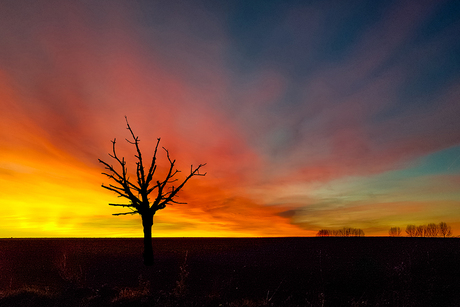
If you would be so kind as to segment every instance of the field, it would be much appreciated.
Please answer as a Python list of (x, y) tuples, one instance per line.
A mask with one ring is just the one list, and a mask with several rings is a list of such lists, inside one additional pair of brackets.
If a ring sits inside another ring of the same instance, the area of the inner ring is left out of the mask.
[(144, 267), (142, 260), (142, 239), (0, 239), (0, 306), (460, 306), (460, 240), (453, 238), (331, 238), (162, 238), (154, 239), (155, 263), (154, 267)]

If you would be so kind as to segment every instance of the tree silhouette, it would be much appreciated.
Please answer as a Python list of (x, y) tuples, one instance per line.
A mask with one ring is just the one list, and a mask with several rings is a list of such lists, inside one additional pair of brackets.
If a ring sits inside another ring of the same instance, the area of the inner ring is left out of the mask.
[[(182, 202), (175, 201), (176, 194), (181, 190), (188, 180), (194, 176), (205, 176), (206, 173), (200, 174), (200, 169), (207, 164), (200, 164), (195, 168), (191, 167), (190, 172), (182, 182), (176, 186), (172, 184), (180, 180), (175, 177), (180, 171), (175, 168), (176, 160), (172, 160), (167, 149), (162, 147), (166, 151), (166, 156), (169, 162), (169, 170), (163, 180), (155, 180), (153, 179), (157, 166), (157, 154), (160, 138), (158, 138), (150, 165), (146, 173), (146, 169), (139, 145), (139, 138), (134, 133), (129, 125), (127, 117), (125, 117), (127, 126), (133, 141), (126, 139), (128, 143), (134, 145), (137, 153), (136, 157), (136, 180), (130, 180), (124, 156), (120, 159), (116, 152), (116, 138), (112, 142), (112, 153), (108, 155), (118, 164), (121, 169), (117, 171), (114, 166), (100, 159), (97, 160), (105, 166), (106, 171), (102, 173), (116, 183), (107, 185), (102, 184), (102, 187), (116, 193), (120, 197), (128, 199), (130, 204), (108, 204), (113, 206), (128, 208), (132, 211), (121, 213), (115, 213), (116, 216), (120, 215), (141, 214), (144, 237), (144, 251), (143, 256), (145, 265), (149, 266), (154, 264), (154, 259), (152, 241), (152, 235), (153, 217), (157, 211), (165, 208), (167, 204), (171, 203), (180, 204), (186, 204)], [(156, 190), (153, 201), (149, 196)]]
[(390, 228), (389, 232), (389, 236), (394, 237), (399, 237), (401, 233), (401, 229), (398, 227), (393, 227), (391, 228)]
[(343, 229), (335, 230), (331, 230), (323, 229), (319, 230), (316, 236), (323, 237), (333, 236), (340, 237), (364, 237), (365, 235), (363, 230), (361, 229), (346, 227), (341, 228)]
[(452, 236), (451, 226), (448, 226), (444, 221), (438, 224), (432, 223), (425, 225), (414, 226), (416, 225), (407, 225), (406, 232), (409, 237), (447, 237)]
[(437, 237), (439, 233), (439, 230), (438, 225), (437, 225), (434, 223), (429, 223), (426, 227), (426, 236), (429, 237)]
[(322, 229), (320, 230), (319, 230), (317, 234), (316, 235), (316, 236), (323, 237), (330, 236), (330, 231), (326, 229)]
[(448, 226), (445, 222), (441, 222), (438, 227), (439, 227), (439, 234), (445, 238), (447, 235), (447, 237), (452, 236), (451, 226)]
[(411, 225), (407, 225), (406, 230), (405, 230), (408, 236), (410, 237), (414, 237), (416, 236), (416, 232), (417, 228), (415, 225), (409, 224)]
[(426, 237), (427, 233), (427, 226), (425, 225), (420, 225), (416, 227), (416, 236), (421, 237)]

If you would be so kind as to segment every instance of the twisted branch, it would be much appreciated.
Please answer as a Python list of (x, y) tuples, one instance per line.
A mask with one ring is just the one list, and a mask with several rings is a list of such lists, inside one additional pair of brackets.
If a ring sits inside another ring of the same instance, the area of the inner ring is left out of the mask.
[[(128, 204), (108, 204), (112, 206), (131, 208), (132, 212), (118, 213), (113, 215), (142, 214), (149, 214), (153, 215), (158, 210), (165, 208), (168, 203), (181, 204), (185, 204), (174, 199), (185, 184), (192, 176), (205, 176), (207, 173), (201, 174), (199, 170), (207, 164), (201, 164), (195, 169), (191, 165), (190, 174), (177, 186), (172, 186), (168, 189), (165, 187), (180, 180), (174, 177), (181, 171), (175, 168), (176, 160), (171, 159), (169, 152), (166, 148), (162, 147), (165, 150), (167, 159), (170, 165), (164, 181), (156, 180), (156, 184), (152, 185), (153, 177), (157, 168), (156, 161), (159, 144), (161, 139), (158, 137), (150, 165), (146, 174), (142, 155), (139, 144), (140, 140), (134, 133), (129, 124), (127, 117), (125, 116), (127, 127), (133, 140), (125, 140), (130, 144), (135, 145), (137, 155), (134, 155), (137, 160), (136, 165), (136, 182), (131, 182), (128, 176), (128, 171), (124, 157), (120, 159), (116, 152), (116, 138), (112, 142), (112, 153), (107, 154), (117, 162), (121, 169), (117, 171), (114, 166), (100, 159), (97, 160), (104, 165), (104, 168), (108, 171), (101, 173), (116, 183), (107, 185), (102, 184), (102, 187), (115, 193), (119, 196), (127, 199), (132, 203)], [(155, 199), (152, 203), (148, 197), (155, 189), (158, 189)]]

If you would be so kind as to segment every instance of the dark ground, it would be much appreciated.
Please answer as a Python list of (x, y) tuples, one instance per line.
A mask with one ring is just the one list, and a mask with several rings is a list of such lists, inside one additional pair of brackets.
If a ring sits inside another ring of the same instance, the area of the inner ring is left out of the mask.
[(454, 306), (460, 306), (460, 238), (344, 238), (216, 238), (154, 239), (155, 265), (146, 269), (142, 262), (142, 239), (0, 239), (0, 306), (34, 305), (65, 306), (220, 306)]

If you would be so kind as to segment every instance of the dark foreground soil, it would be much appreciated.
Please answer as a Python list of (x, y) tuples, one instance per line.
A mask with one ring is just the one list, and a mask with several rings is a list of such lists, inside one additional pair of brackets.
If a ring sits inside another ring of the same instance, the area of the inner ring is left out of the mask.
[(218, 238), (154, 239), (155, 263), (154, 267), (145, 267), (142, 262), (142, 239), (0, 239), (0, 306), (284, 306), (460, 306), (460, 239), (446, 238), (368, 238)]

